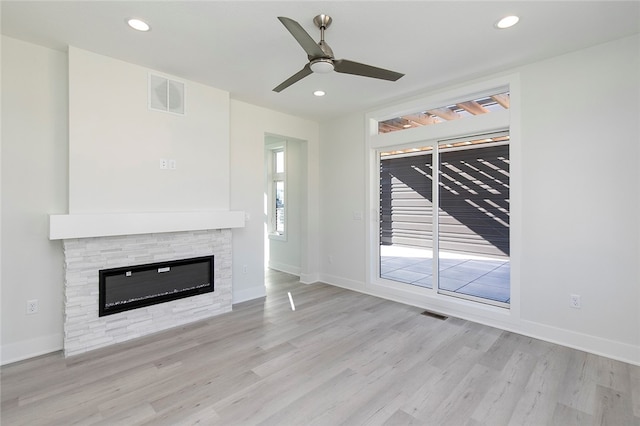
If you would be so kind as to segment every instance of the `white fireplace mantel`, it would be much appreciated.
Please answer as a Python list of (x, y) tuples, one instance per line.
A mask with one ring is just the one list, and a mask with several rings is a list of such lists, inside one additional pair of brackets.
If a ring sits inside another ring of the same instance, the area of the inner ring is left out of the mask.
[(243, 211), (200, 211), (196, 212), (169, 212), (84, 214), (50, 215), (50, 228), (49, 239), (53, 240), (96, 237), (176, 232), (215, 229), (241, 228), (245, 226), (245, 216)]

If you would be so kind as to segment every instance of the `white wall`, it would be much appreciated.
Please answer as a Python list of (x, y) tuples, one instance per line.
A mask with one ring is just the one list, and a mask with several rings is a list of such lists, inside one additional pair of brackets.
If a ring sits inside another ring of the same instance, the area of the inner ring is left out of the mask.
[[(519, 275), (520, 306), (505, 319), (494, 324), (533, 336), (640, 364), (640, 225), (640, 178), (639, 174), (640, 136), (639, 38), (634, 36), (507, 71), (519, 75), (521, 99), (513, 101), (519, 103), (520, 116), (512, 119), (517, 121), (521, 166), (512, 191), (518, 191), (521, 215), (512, 221), (521, 227), (513, 233), (518, 240), (511, 243), (520, 248)], [(326, 282), (383, 296), (389, 296), (364, 280), (366, 234), (350, 215), (352, 210), (367, 210), (363, 195), (365, 186), (364, 113), (322, 124), (321, 129), (321, 216), (322, 244), (320, 253), (322, 278)], [(429, 308), (428, 301), (407, 290), (395, 299)], [(571, 292), (582, 295), (582, 310), (571, 309), (568, 302)], [(493, 323), (486, 317), (477, 316), (478, 322)]]
[[(61, 242), (48, 240), (48, 214), (66, 213), (68, 201), (67, 168), (68, 164), (67, 127), (68, 119), (67, 54), (2, 36), (2, 210), (1, 331), (1, 362), (5, 363), (59, 349), (62, 345), (63, 303), (63, 259)], [(39, 313), (26, 316), (26, 301), (30, 299), (39, 299)]]
[[(264, 242), (265, 222), (264, 199), (264, 150), (265, 134), (281, 135), (307, 142), (307, 183), (305, 194), (308, 213), (301, 217), (301, 226), (304, 231), (301, 241), (301, 279), (306, 282), (316, 282), (318, 275), (317, 255), (318, 239), (318, 145), (319, 132), (317, 123), (234, 100), (231, 100), (231, 186), (231, 210), (244, 210), (249, 216), (243, 229), (233, 230), (233, 251), (234, 303), (240, 302), (264, 295)], [(243, 273), (242, 265), (247, 265), (247, 272)]]
[[(70, 153), (69, 184), (69, 213), (151, 212), (207, 210), (227, 210), (229, 205), (229, 93), (215, 88), (169, 76), (185, 83), (185, 115), (172, 114), (148, 109), (148, 74), (156, 71), (79, 49), (69, 47), (69, 149)], [(159, 159), (176, 159), (176, 170), (160, 170)]]
[[(639, 164), (640, 134), (639, 128), (640, 106), (640, 43), (638, 37), (632, 37), (551, 59), (523, 68), (521, 74), (522, 89), (523, 207), (522, 317), (527, 320), (634, 346), (640, 351), (640, 331), (637, 327), (640, 308), (640, 276), (638, 272), (640, 208)], [(583, 308), (578, 311), (566, 308), (569, 293), (581, 294)]]
[(366, 238), (364, 216), (369, 213), (365, 203), (366, 186), (365, 181), (365, 126), (362, 114), (352, 114), (321, 126), (320, 178), (321, 218), (321, 243), (320, 268), (324, 280), (363, 291), (365, 278), (365, 260), (366, 252), (364, 244)]

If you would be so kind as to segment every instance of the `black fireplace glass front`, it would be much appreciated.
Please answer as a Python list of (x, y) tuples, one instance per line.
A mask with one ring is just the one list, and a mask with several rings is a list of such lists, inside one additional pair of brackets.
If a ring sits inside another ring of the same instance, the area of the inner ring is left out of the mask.
[(104, 316), (133, 309), (214, 291), (214, 256), (200, 257), (147, 264), (99, 270), (99, 316)]

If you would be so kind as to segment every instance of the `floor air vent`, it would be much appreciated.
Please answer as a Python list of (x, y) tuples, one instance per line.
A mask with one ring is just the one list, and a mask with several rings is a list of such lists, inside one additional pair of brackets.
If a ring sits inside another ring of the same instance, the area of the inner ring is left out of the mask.
[(422, 315), (432, 317), (441, 320), (445, 320), (449, 317), (433, 312), (429, 311), (425, 311), (420, 314)]

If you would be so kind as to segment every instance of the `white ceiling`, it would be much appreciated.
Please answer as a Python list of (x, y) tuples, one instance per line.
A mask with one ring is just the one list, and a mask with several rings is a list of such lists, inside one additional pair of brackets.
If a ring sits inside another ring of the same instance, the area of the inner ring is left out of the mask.
[[(232, 98), (319, 121), (356, 111), (372, 108), (385, 102), (455, 82), (623, 37), (640, 32), (640, 2), (588, 1), (547, 2), (543, 1), (339, 1), (326, 2), (306, 1), (134, 1), (1, 1), (2, 34), (61, 50), (71, 45), (229, 91)], [(307, 60), (305, 53), (276, 17), (284, 16), (297, 20), (317, 41), (320, 34), (311, 21), (319, 13), (332, 15), (333, 23), (324, 36), (338, 57), (406, 73), (397, 83), (335, 73), (309, 76), (278, 94), (271, 90), (304, 66)], [(493, 26), (497, 18), (515, 13), (522, 19), (518, 25), (508, 30), (497, 30)], [(149, 33), (136, 32), (125, 26), (125, 18), (139, 17), (153, 26)], [(326, 97), (316, 98), (311, 94), (316, 89), (327, 91)]]

